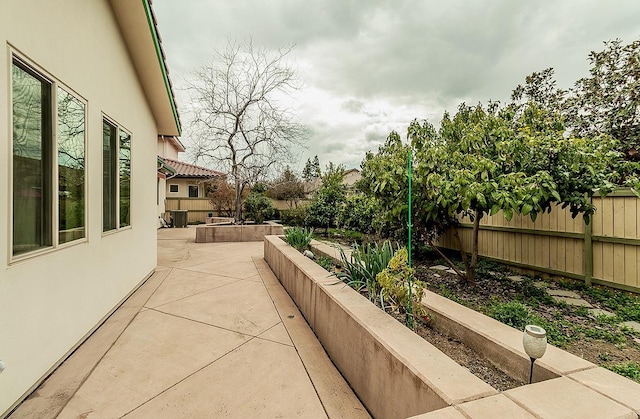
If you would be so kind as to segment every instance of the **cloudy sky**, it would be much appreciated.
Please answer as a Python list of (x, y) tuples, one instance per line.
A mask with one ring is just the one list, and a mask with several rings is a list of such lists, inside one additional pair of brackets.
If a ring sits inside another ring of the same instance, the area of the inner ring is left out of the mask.
[[(627, 43), (640, 37), (640, 0), (538, 0), (534, 1), (500, 0), (467, 1), (457, 0), (188, 0), (153, 0), (153, 7), (156, 14), (172, 80), (177, 89), (178, 105), (186, 109), (188, 96), (181, 88), (196, 68), (211, 60), (215, 49), (222, 49), (229, 39), (244, 40), (251, 37), (256, 44), (271, 48), (295, 45), (291, 58), (303, 84), (294, 104), (300, 121), (309, 127), (312, 136), (295, 166), (300, 172), (307, 158), (318, 155), (323, 168), (329, 161), (344, 164), (347, 168), (358, 167), (367, 150), (376, 150), (392, 129), (405, 134), (409, 122), (415, 118), (428, 120), (437, 125), (445, 109), (454, 112), (460, 102), (473, 103), (508, 99), (512, 89), (532, 72), (553, 66), (560, 87), (568, 88), (579, 78), (588, 75), (588, 52), (602, 49), (602, 41), (617, 38)], [(182, 117), (186, 135), (181, 140), (189, 147), (187, 117)]]

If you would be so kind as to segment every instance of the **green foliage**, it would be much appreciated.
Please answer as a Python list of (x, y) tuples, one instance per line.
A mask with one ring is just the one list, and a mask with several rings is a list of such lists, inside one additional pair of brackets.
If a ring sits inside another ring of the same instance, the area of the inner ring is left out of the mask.
[(421, 318), (426, 315), (426, 311), (424, 307), (421, 303), (426, 291), (426, 285), (423, 281), (413, 280), (415, 270), (408, 265), (408, 253), (406, 248), (401, 248), (395, 254), (385, 269), (375, 277), (381, 288), (381, 303), (383, 307), (390, 306), (394, 311), (407, 314), (407, 321), (409, 324), (409, 316)]
[(307, 216), (307, 206), (301, 206), (303, 205), (297, 207), (280, 211), (281, 220), (284, 225), (291, 226), (297, 226), (302, 227), (306, 225), (305, 220)]
[(528, 323), (531, 315), (530, 309), (525, 305), (519, 302), (508, 302), (504, 303), (496, 303), (490, 307), (490, 316), (503, 323), (520, 330), (523, 330)]
[(640, 80), (640, 39), (625, 45), (621, 40), (617, 39), (604, 42), (604, 49), (598, 52), (592, 51), (588, 58), (591, 64), (590, 75), (578, 80), (570, 90), (557, 89), (553, 69), (549, 68), (539, 72), (535, 72), (526, 78), (524, 85), (517, 86), (512, 95), (513, 104), (517, 108), (522, 102), (533, 103), (547, 110), (561, 114), (567, 127), (576, 137), (590, 139), (604, 134), (618, 140), (615, 149), (627, 159), (618, 163), (615, 168), (618, 184), (630, 186), (639, 191), (640, 155), (640, 97), (637, 93)]
[[(377, 202), (379, 210), (379, 217), (374, 222), (388, 231), (395, 231), (406, 232), (408, 192), (407, 167), (408, 154), (410, 150), (409, 146), (403, 144), (397, 132), (391, 132), (384, 145), (380, 146), (376, 154), (368, 152), (361, 164), (361, 179), (358, 184), (358, 189)], [(420, 189), (416, 187), (415, 201), (421, 201), (419, 193)]]
[(594, 286), (585, 289), (581, 291), (595, 300), (605, 308), (615, 312), (620, 321), (636, 321), (640, 322), (640, 295), (618, 290), (614, 290), (606, 287)]
[(361, 247), (356, 245), (348, 259), (344, 251), (340, 248), (342, 267), (342, 271), (335, 274), (338, 278), (360, 292), (366, 291), (369, 299), (374, 302), (380, 298), (381, 288), (375, 277), (387, 267), (394, 254), (393, 249), (390, 242), (386, 241), (382, 246), (369, 244)]
[(313, 234), (311, 230), (306, 229), (297, 227), (288, 228), (284, 231), (285, 235), (285, 241), (290, 245), (299, 251), (303, 251), (309, 249)]
[(309, 157), (307, 160), (302, 173), (303, 179), (306, 181), (311, 181), (321, 177), (321, 172), (319, 160), (317, 154), (312, 161)]
[(640, 363), (629, 361), (629, 362), (618, 364), (606, 366), (605, 367), (618, 374), (624, 376), (633, 380), (640, 383)]
[(314, 195), (311, 203), (308, 207), (305, 222), (308, 226), (325, 228), (327, 232), (329, 228), (336, 226), (339, 213), (345, 199), (345, 194), (342, 182), (344, 175), (344, 168), (341, 166), (335, 166), (331, 162), (327, 167), (325, 173), (322, 177), (322, 186)]
[(323, 256), (321, 256), (316, 260), (317, 264), (318, 264), (326, 270), (330, 272), (332, 272), (334, 267), (334, 260), (331, 258)]
[(273, 218), (276, 212), (276, 210), (269, 198), (264, 195), (265, 188), (261, 185), (258, 185), (258, 188), (254, 188), (248, 195), (244, 201), (245, 215), (248, 219), (252, 219), (257, 223), (261, 224), (267, 219)]
[(560, 346), (566, 343), (568, 339), (562, 332), (557, 325), (534, 313), (530, 309), (527, 305), (516, 301), (510, 302), (494, 302), (488, 309), (488, 315), (499, 321), (519, 330), (524, 330), (525, 325), (532, 324), (537, 325), (545, 329), (549, 343)]
[(375, 232), (375, 226), (374, 221), (376, 214), (379, 210), (378, 201), (372, 197), (366, 196), (362, 194), (356, 194), (346, 198), (345, 205), (341, 208), (338, 219), (338, 223), (341, 227), (356, 230), (363, 233), (369, 234)]

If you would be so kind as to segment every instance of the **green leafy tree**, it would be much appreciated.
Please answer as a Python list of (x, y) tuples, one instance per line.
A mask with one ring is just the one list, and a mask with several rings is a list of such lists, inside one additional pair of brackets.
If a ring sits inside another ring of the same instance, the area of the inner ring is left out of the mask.
[(533, 73), (526, 78), (524, 85), (518, 85), (511, 95), (515, 109), (523, 108), (532, 103), (548, 111), (561, 114), (567, 129), (575, 137), (589, 139), (605, 134), (617, 140), (616, 150), (624, 154), (625, 159), (616, 166), (617, 177), (614, 181), (619, 185), (630, 186), (638, 193), (640, 186), (639, 176), (640, 172), (640, 58), (640, 39), (625, 45), (620, 39), (604, 42), (604, 49), (598, 52), (592, 51), (588, 58), (591, 65), (590, 75), (578, 80), (572, 89), (562, 90), (557, 87), (552, 68)]
[(245, 214), (248, 219), (252, 219), (259, 224), (263, 223), (265, 220), (273, 218), (276, 212), (271, 200), (265, 195), (266, 189), (266, 185), (258, 182), (252, 189), (244, 200)]
[(360, 193), (346, 197), (344, 206), (341, 209), (338, 223), (341, 227), (359, 231), (366, 234), (374, 233), (376, 228), (376, 215), (379, 211), (378, 201), (374, 198)]
[(594, 211), (590, 198), (596, 190), (604, 194), (612, 189), (615, 167), (621, 155), (614, 150), (618, 142), (605, 135), (589, 139), (568, 136), (560, 116), (530, 103), (518, 114), (512, 106), (500, 109), (493, 103), (486, 109), (480, 105), (472, 107), (462, 104), (452, 119), (446, 113), (437, 136), (431, 126), (420, 125), (416, 120), (409, 126), (409, 136), (416, 151), (416, 182), (427, 205), (419, 207), (419, 215), (426, 223), (444, 216), (469, 216), (473, 222), (473, 236), (470, 262), (466, 257), (456, 230), (454, 231), (462, 252), (468, 282), (475, 282), (475, 269), (478, 259), (478, 237), (480, 220), (487, 215), (493, 215), (501, 211), (508, 220), (516, 213), (530, 216), (534, 222), (538, 214), (550, 210), (557, 204), (570, 208), (573, 217), (582, 213), (587, 223)]
[[(392, 133), (376, 155), (369, 153), (363, 163), (361, 189), (377, 199), (390, 222), (399, 227), (407, 222), (407, 182), (406, 161), (409, 150), (414, 152), (414, 224), (422, 237), (432, 244), (432, 239), (446, 229), (453, 228), (453, 235), (458, 244), (466, 271), (465, 279), (473, 284), (478, 257), (478, 237), (480, 221), (485, 215), (494, 215), (501, 211), (508, 220), (514, 213), (528, 215), (534, 220), (541, 212), (550, 211), (555, 204), (569, 206), (573, 216), (583, 214), (587, 222), (594, 210), (589, 198), (597, 190), (603, 194), (613, 187), (614, 168), (621, 155), (615, 151), (616, 142), (606, 134), (589, 140), (565, 135), (566, 131), (560, 116), (531, 103), (521, 108), (510, 106), (499, 108), (496, 104), (471, 106), (462, 104), (453, 118), (445, 113), (439, 131), (428, 123), (412, 122), (407, 130), (411, 145), (401, 143), (398, 133)], [(472, 249), (464, 249), (456, 227), (459, 216), (468, 216), (473, 222)]]
[(315, 192), (311, 204), (307, 207), (306, 224), (315, 227), (320, 227), (325, 228), (325, 234), (328, 234), (328, 229), (336, 226), (337, 221), (340, 210), (345, 200), (345, 192), (342, 183), (344, 176), (344, 167), (340, 165), (337, 166), (330, 162), (326, 169), (325, 173), (322, 177), (322, 184), (319, 190)]
[(302, 176), (304, 180), (309, 182), (313, 180), (317, 179), (321, 177), (321, 170), (319, 160), (317, 154), (312, 161), (309, 157), (303, 170)]

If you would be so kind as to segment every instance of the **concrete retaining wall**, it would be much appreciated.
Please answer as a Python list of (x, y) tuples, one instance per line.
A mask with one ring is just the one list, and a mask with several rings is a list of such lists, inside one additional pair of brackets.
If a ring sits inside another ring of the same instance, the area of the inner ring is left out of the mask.
[[(506, 391), (501, 394), (463, 403), (456, 406), (417, 416), (421, 418), (454, 418), (541, 417), (640, 418), (640, 384), (596, 365), (559, 348), (548, 345), (545, 355), (535, 363), (533, 384)], [(512, 377), (528, 383), (530, 362), (522, 347), (522, 332), (437, 294), (427, 291), (423, 304), (434, 318), (433, 327), (469, 346)], [(314, 253), (334, 258), (339, 263), (339, 251), (333, 246), (313, 241), (312, 246)]]
[(403, 418), (431, 411), (497, 394), (496, 390), (456, 363), (430, 344), (372, 304), (364, 297), (331, 276), (316, 263), (302, 255), (276, 236), (266, 236), (264, 244), (264, 257), (270, 267), (298, 306), (333, 362), (347, 380), (362, 402), (373, 416), (379, 418)]
[(262, 241), (266, 235), (283, 235), (283, 226), (275, 223), (268, 223), (265, 224), (229, 225), (201, 225), (196, 227), (196, 243), (227, 242), (241, 242)]

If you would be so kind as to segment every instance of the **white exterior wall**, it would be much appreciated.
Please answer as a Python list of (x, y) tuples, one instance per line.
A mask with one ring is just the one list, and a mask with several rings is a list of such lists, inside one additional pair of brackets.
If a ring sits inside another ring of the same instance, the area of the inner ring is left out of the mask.
[[(157, 128), (108, 1), (86, 0), (45, 1), (33, 0), (1, 0), (0, 5), (0, 40), (2, 47), (0, 58), (0, 196), (0, 358), (6, 363), (6, 370), (0, 374), (0, 416), (25, 394), (142, 281), (152, 272), (156, 264), (156, 152)], [(11, 69), (10, 46), (58, 80), (75, 91), (87, 101), (87, 201), (86, 241), (11, 264), (9, 240), (12, 233), (12, 221), (10, 217), (12, 172), (10, 79)], [(102, 112), (132, 133), (131, 228), (106, 235), (102, 234)]]

